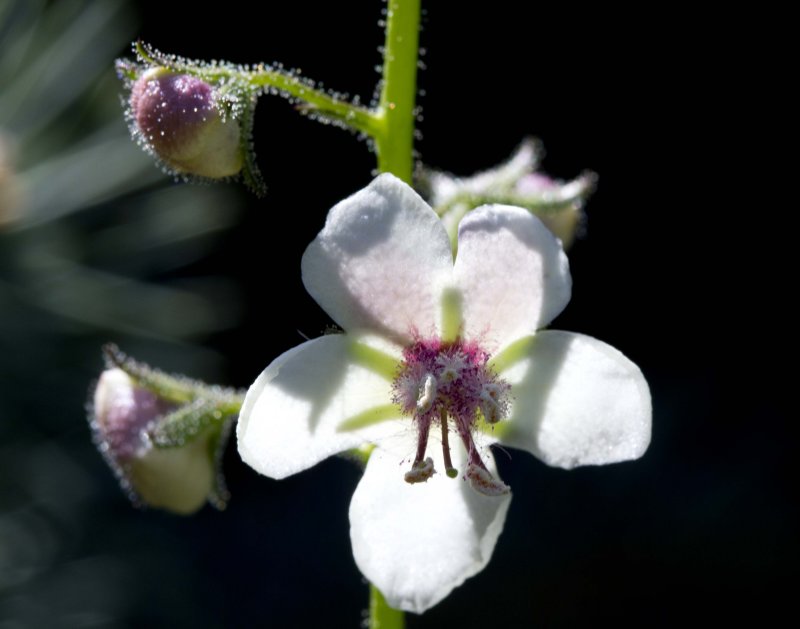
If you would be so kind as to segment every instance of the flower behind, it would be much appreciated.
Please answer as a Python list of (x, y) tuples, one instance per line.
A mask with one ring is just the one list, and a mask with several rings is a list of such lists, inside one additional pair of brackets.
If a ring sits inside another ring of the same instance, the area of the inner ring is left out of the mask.
[(455, 261), (446, 230), (431, 208), (409, 187), (391, 175), (382, 175), (361, 191), (332, 208), (324, 228), (302, 257), (303, 281), (311, 294), (347, 333), (310, 340), (276, 358), (248, 391), (237, 428), (239, 451), (244, 461), (266, 476), (282, 478), (312, 466), (328, 456), (368, 443), (376, 445), (350, 505), (351, 538), (356, 564), (394, 607), (422, 613), (487, 564), (502, 529), (511, 493), (497, 475), (489, 445), (496, 442), (529, 451), (548, 464), (566, 468), (634, 459), (644, 453), (650, 438), (650, 395), (640, 370), (615, 349), (590, 337), (566, 332), (539, 331), (565, 307), (572, 289), (567, 260), (559, 241), (527, 210), (499, 205), (479, 207), (461, 221)]

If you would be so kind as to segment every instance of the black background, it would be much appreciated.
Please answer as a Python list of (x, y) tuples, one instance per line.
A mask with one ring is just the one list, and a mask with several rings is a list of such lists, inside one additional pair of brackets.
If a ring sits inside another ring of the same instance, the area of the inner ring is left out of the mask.
[[(524, 453), (497, 454), (498, 464), (515, 497), (490, 565), (422, 617), (408, 616), (408, 627), (570, 627), (612, 622), (622, 626), (673, 626), (697, 621), (768, 620), (790, 605), (786, 593), (797, 572), (796, 505), (788, 498), (795, 442), (788, 438), (788, 413), (777, 397), (785, 378), (765, 350), (767, 333), (751, 331), (757, 316), (770, 316), (776, 300), (762, 263), (770, 233), (762, 220), (734, 235), (731, 225), (743, 221), (715, 193), (717, 146), (708, 134), (715, 107), (705, 97), (706, 69), (714, 66), (692, 21), (654, 8), (646, 14), (593, 13), (570, 4), (522, 9), (523, 4), (503, 0), (473, 9), (454, 1), (426, 3), (419, 152), (424, 163), (465, 176), (504, 160), (524, 136), (538, 136), (548, 148), (543, 170), (564, 179), (590, 168), (600, 174), (598, 190), (588, 205), (587, 234), (570, 251), (575, 296), (552, 327), (586, 333), (616, 346), (641, 367), (650, 384), (654, 403), (653, 442), (641, 461), (569, 472), (551, 469)], [(131, 509), (78, 430), (67, 431), (93, 481), (91, 513), (70, 532), (69, 558), (113, 557), (120, 560), (114, 578), (124, 603), (108, 623), (121, 626), (283, 627), (358, 626), (368, 593), (350, 553), (346, 508), (360, 472), (349, 462), (334, 459), (280, 483), (261, 477), (242, 464), (230, 446), (224, 467), (233, 498), (223, 514), (207, 508), (191, 519)], [(369, 183), (375, 159), (354, 135), (299, 117), (281, 98), (263, 97), (258, 106), (254, 141), (269, 192), (263, 201), (241, 194), (247, 208), (214, 255), (182, 271), (188, 274), (212, 271), (238, 281), (244, 306), (242, 325), (202, 341), (226, 357), (220, 374), (193, 373), (179, 353), (162, 360), (161, 367), (245, 388), (277, 354), (322, 331), (330, 320), (301, 287), (299, 260), (333, 204)], [(237, 62), (280, 61), (331, 87), (369, 100), (378, 77), (381, 2), (251, 4), (232, 0), (203, 12), (195, 4), (139, 1), (140, 37), (165, 52)], [(82, 361), (78, 375), (88, 383), (101, 365), (99, 358)]]

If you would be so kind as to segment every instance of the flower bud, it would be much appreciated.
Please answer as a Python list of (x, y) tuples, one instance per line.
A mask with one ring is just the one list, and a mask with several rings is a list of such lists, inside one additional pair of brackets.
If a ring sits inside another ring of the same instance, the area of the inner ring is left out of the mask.
[(179, 173), (218, 179), (235, 175), (241, 171), (244, 161), (239, 122), (230, 116), (223, 120), (214, 88), (203, 80), (188, 74), (177, 74), (166, 68), (156, 67), (143, 72), (133, 84), (130, 98), (131, 116), (141, 140), (169, 167)]
[(206, 430), (181, 446), (166, 448), (156, 448), (150, 437), (150, 431), (181, 405), (160, 398), (153, 392), (137, 384), (126, 372), (119, 368), (112, 368), (103, 372), (95, 389), (92, 427), (101, 450), (120, 478), (124, 487), (132, 492), (132, 498), (148, 505), (181, 514), (189, 514), (198, 510), (215, 491), (216, 466), (211, 445), (212, 431)]

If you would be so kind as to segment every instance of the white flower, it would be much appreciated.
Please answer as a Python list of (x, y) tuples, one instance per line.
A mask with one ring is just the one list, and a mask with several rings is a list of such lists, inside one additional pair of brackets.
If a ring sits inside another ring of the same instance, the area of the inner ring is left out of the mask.
[(642, 455), (650, 440), (651, 405), (648, 387), (639, 369), (615, 349), (593, 338), (568, 332), (541, 331), (567, 304), (572, 286), (566, 257), (558, 240), (528, 211), (510, 206), (484, 206), (473, 211), (461, 221), (455, 262), (445, 228), (430, 207), (409, 187), (391, 175), (382, 175), (361, 191), (333, 207), (324, 228), (308, 248), (302, 260), (303, 281), (311, 294), (347, 333), (324, 336), (299, 345), (274, 360), (248, 391), (237, 428), (239, 451), (244, 461), (265, 475), (279, 479), (307, 468), (329, 456), (370, 442), (376, 446), (350, 505), (351, 539), (357, 566), (395, 608), (421, 613), (440, 601), (454, 588), (486, 566), (501, 531), (510, 500), (508, 488), (497, 476), (489, 445), (496, 442), (527, 450), (550, 465), (568, 468), (633, 459)]

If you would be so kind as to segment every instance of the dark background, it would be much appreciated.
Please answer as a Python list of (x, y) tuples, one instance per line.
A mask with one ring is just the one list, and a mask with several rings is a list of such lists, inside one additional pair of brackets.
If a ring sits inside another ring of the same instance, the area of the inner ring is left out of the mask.
[[(797, 575), (797, 508), (789, 493), (795, 441), (789, 438), (787, 409), (778, 399), (785, 380), (765, 349), (769, 333), (751, 331), (757, 316), (767, 318), (777, 305), (763, 262), (770, 233), (761, 222), (733, 235), (731, 209), (715, 192), (717, 147), (709, 131), (716, 107), (705, 98), (710, 58), (692, 21), (655, 10), (646, 15), (594, 14), (572, 5), (521, 10), (522, 3), (503, 1), (468, 10), (463, 3), (426, 2), (419, 153), (426, 164), (465, 176), (504, 160), (524, 136), (537, 136), (548, 148), (543, 170), (565, 180), (588, 168), (600, 174), (599, 187), (588, 205), (587, 233), (570, 252), (575, 297), (553, 327), (590, 334), (620, 349), (641, 367), (651, 386), (654, 405), (652, 446), (641, 461), (568, 472), (548, 468), (525, 453), (497, 454), (502, 475), (515, 492), (506, 525), (489, 566), (422, 617), (408, 616), (408, 627), (574, 627), (608, 622), (633, 627), (751, 619), (763, 626), (789, 606), (788, 589)], [(98, 346), (111, 339), (145, 362), (196, 377), (245, 388), (277, 354), (322, 331), (330, 320), (301, 287), (299, 263), (304, 248), (318, 232), (331, 205), (369, 183), (375, 159), (355, 136), (299, 117), (280, 98), (264, 97), (258, 105), (254, 141), (269, 192), (263, 201), (233, 188), (239, 221), (218, 240), (214, 252), (150, 281), (165, 282), (211, 274), (232, 280), (239, 324), (193, 340), (191, 345), (85, 327), (55, 331), (44, 340), (37, 372), (10, 370), (3, 384), (12, 410), (2, 430), (32, 454), (14, 471), (50, 496), (28, 531), (35, 540), (41, 518), (48, 524), (28, 565), (32, 576), (0, 590), (0, 627), (40, 626), (357, 627), (366, 605), (367, 590), (350, 554), (347, 507), (360, 472), (353, 464), (336, 458), (280, 483), (258, 476), (238, 460), (233, 442), (223, 463), (233, 500), (222, 514), (208, 507), (190, 519), (132, 509), (91, 444), (83, 413), (85, 392), (102, 367)], [(369, 99), (378, 77), (381, 2), (262, 4), (267, 16), (257, 19), (249, 2), (229, 1), (208, 12), (186, 3), (139, 1), (133, 14), (139, 37), (166, 52), (245, 63), (280, 61), (333, 88)], [(7, 509), (23, 503), (23, 490), (6, 489)], [(97, 207), (84, 220), (89, 233), (106, 207)], [(732, 186), (742, 173), (728, 173)]]

